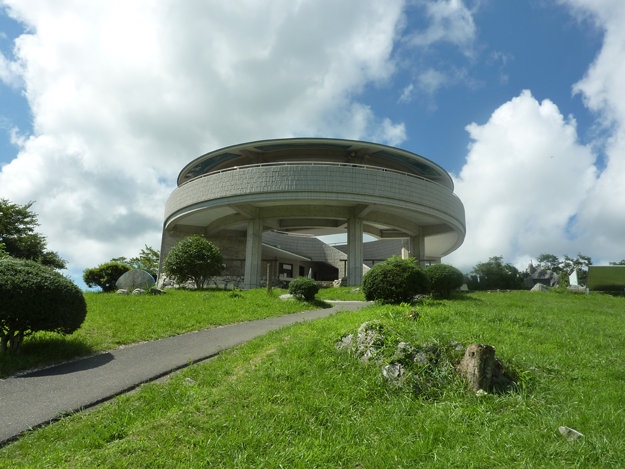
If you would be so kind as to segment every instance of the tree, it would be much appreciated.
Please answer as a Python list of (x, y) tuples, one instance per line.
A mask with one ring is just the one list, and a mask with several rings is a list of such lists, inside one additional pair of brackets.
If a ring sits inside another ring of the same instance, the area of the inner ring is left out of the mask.
[(159, 251), (145, 245), (145, 249), (142, 249), (138, 257), (134, 257), (130, 259), (123, 257), (114, 258), (109, 262), (115, 262), (129, 266), (132, 269), (140, 269), (146, 271), (156, 279), (158, 275), (160, 253)]
[(210, 277), (220, 275), (224, 268), (221, 254), (218, 248), (201, 236), (195, 235), (186, 238), (177, 243), (170, 251), (164, 263), (163, 268), (164, 273), (175, 280), (179, 284), (192, 280), (198, 289), (202, 288)]
[(564, 261), (562, 264), (562, 271), (564, 275), (565, 273), (567, 279), (573, 272), (573, 271), (577, 270), (578, 282), (580, 285), (585, 286), (587, 281), (588, 275), (588, 267), (592, 265), (592, 261), (590, 256), (585, 256), (580, 253), (579, 252), (576, 259), (572, 258), (567, 255), (564, 255)]
[(525, 275), (509, 263), (504, 264), (502, 255), (489, 258), (489, 262), (478, 262), (471, 272), (472, 275), (468, 287), (473, 290), (517, 289), (524, 288), (524, 282)]
[(87, 269), (83, 270), (83, 281), (91, 288), (96, 286), (101, 288), (103, 292), (110, 292), (116, 290), (116, 283), (122, 275), (132, 269), (128, 265), (115, 262), (107, 262), (109, 263), (102, 264), (95, 268)]
[(549, 254), (543, 253), (537, 257), (537, 266), (546, 270), (550, 270), (556, 273), (561, 272), (561, 262), (559, 258), (553, 254)]
[(621, 265), (625, 265), (625, 259), (623, 260), (622, 260), (618, 262), (609, 262), (609, 265), (617, 266)]
[(37, 331), (47, 331), (70, 335), (81, 326), (86, 316), (87, 308), (83, 293), (77, 285), (57, 271), (33, 261), (19, 259), (5, 258), (0, 261), (0, 351), (18, 353), (25, 337)]
[(66, 269), (67, 263), (56, 252), (46, 251), (47, 244), (46, 239), (43, 235), (35, 232), (35, 227), (39, 225), (36, 214), (31, 212), (30, 209), (34, 202), (30, 202), (22, 206), (12, 203), (6, 199), (0, 199), (0, 243), (4, 244), (4, 248), (7, 254), (14, 258), (32, 260), (57, 269)]

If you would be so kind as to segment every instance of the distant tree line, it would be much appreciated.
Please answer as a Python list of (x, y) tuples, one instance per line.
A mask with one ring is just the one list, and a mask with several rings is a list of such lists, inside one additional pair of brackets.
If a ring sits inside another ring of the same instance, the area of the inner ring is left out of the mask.
[[(502, 256), (493, 256), (486, 262), (478, 262), (468, 276), (468, 286), (470, 290), (522, 289), (528, 289), (525, 280), (530, 274), (525, 271), (520, 271), (514, 266), (509, 263), (504, 263)], [(553, 271), (560, 276), (560, 286), (569, 286), (569, 276), (577, 270), (578, 280), (579, 285), (585, 285), (588, 277), (588, 267), (592, 265), (592, 260), (590, 256), (586, 256), (579, 253), (575, 259), (565, 254), (562, 259), (553, 254), (543, 253), (537, 257), (535, 267)], [(609, 265), (625, 265), (625, 259), (617, 263), (612, 261)]]

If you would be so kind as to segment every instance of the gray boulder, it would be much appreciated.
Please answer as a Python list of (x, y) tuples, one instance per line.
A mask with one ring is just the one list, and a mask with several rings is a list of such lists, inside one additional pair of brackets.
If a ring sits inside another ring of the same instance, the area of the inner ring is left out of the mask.
[(533, 291), (537, 291), (548, 292), (549, 290), (550, 289), (546, 286), (540, 283), (538, 283), (530, 290)]
[(116, 283), (116, 288), (132, 291), (138, 288), (150, 288), (156, 284), (155, 280), (148, 272), (138, 269), (133, 269), (123, 274)]

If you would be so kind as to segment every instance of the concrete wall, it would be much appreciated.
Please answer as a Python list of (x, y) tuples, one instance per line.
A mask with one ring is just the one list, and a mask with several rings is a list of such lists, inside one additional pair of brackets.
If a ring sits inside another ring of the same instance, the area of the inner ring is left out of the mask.
[(465, 225), (464, 206), (451, 190), (430, 181), (395, 173), (363, 168), (320, 166), (271, 166), (235, 170), (196, 179), (176, 189), (166, 202), (165, 216), (166, 224), (178, 214), (182, 214), (198, 204), (203, 208), (216, 207), (233, 203), (256, 202), (264, 200), (285, 201), (301, 199), (330, 200), (339, 200), (387, 205), (415, 210), (436, 216), (451, 223), (463, 232)]

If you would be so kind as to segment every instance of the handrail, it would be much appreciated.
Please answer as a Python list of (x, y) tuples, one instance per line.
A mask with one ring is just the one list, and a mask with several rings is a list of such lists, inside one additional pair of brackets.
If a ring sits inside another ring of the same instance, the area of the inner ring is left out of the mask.
[(327, 162), (302, 161), (300, 162), (282, 162), (260, 163), (255, 164), (231, 167), (198, 176), (182, 183), (177, 187), (181, 187), (188, 183), (199, 179), (216, 175), (228, 172), (261, 167), (278, 166), (328, 166), (353, 167), (371, 170), (376, 170), (384, 172), (389, 172), (406, 176), (422, 180), (429, 183), (437, 185), (451, 192), (457, 198), (456, 194), (448, 188), (438, 182), (413, 174), (393, 169), (384, 168), (377, 166), (349, 163)]

